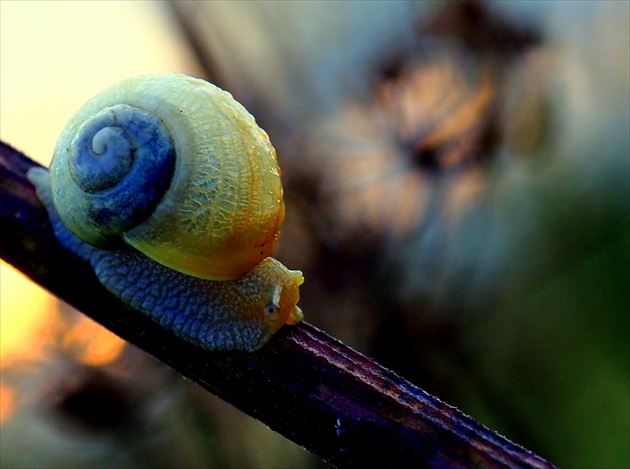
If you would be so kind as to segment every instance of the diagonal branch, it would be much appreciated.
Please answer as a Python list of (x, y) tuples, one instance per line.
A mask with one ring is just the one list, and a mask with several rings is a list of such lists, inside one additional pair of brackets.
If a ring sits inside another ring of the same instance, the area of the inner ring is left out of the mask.
[(102, 287), (87, 265), (59, 246), (54, 237), (46, 215), (25, 175), (27, 170), (37, 163), (0, 141), (0, 256), (33, 280), (126, 340), (145, 350), (193, 381), (325, 460), (340, 466), (419, 467), (525, 467), (550, 468), (555, 466), (492, 431), (307, 323), (284, 328), (258, 352), (211, 353), (194, 347), (167, 333), (139, 312), (129, 309)]

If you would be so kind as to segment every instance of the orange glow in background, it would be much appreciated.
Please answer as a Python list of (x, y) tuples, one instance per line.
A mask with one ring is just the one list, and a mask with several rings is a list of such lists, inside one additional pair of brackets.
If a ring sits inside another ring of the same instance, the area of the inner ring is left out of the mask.
[(12, 388), (5, 386), (0, 383), (0, 425), (2, 425), (11, 415), (16, 406), (16, 392)]

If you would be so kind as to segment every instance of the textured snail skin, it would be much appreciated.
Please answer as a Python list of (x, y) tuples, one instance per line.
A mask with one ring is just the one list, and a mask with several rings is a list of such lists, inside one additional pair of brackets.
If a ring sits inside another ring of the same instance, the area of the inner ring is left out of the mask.
[(276, 331), (286, 324), (298, 324), (303, 318), (302, 312), (296, 305), (299, 299), (299, 287), (303, 282), (301, 271), (290, 271), (274, 258), (266, 258), (247, 274), (237, 280), (218, 281), (196, 278), (166, 267), (134, 250), (111, 251), (97, 248), (81, 240), (68, 229), (60, 218), (53, 203), (48, 171), (42, 168), (33, 168), (28, 173), (29, 180), (35, 185), (38, 196), (48, 212), (56, 237), (60, 244), (91, 264), (101, 283), (110, 291), (132, 307), (146, 314), (163, 327), (186, 341), (211, 351), (236, 350), (254, 351), (266, 343)]

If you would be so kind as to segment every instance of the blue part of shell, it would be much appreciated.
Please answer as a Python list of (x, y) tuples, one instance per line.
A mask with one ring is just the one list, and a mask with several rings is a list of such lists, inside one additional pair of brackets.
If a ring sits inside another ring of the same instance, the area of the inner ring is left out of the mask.
[(175, 165), (175, 151), (173, 142), (167, 129), (159, 118), (148, 112), (128, 105), (115, 105), (104, 109), (82, 126), (74, 140), (68, 164), (73, 178), (79, 187), (85, 191), (87, 200), (87, 214), (95, 223), (116, 226), (121, 232), (131, 229), (147, 219), (170, 185)]

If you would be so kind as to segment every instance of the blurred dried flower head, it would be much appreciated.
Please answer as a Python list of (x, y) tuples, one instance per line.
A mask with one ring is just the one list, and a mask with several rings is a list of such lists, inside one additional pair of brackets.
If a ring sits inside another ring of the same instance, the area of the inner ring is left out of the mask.
[(336, 116), (323, 122), (313, 134), (312, 161), (316, 161), (322, 176), (322, 196), (321, 207), (327, 218), (326, 227), (335, 238), (342, 240), (360, 234), (399, 238), (420, 224), (426, 216), (440, 183), (480, 163), (488, 157), (492, 110), (495, 92), (490, 68), (455, 50), (432, 47), (429, 52), (404, 63), (386, 68), (383, 81), (376, 84), (372, 101), (360, 100), (348, 101)]

